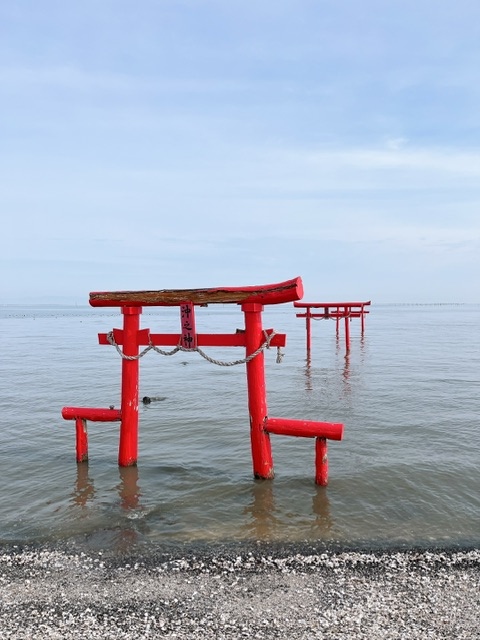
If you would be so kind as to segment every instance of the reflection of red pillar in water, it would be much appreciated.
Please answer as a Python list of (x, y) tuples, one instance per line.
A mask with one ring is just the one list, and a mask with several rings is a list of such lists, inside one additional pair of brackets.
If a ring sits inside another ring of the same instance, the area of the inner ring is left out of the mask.
[[(139, 389), (139, 358), (133, 359), (122, 358), (121, 408), (121, 420), (118, 465), (125, 466), (136, 465), (138, 456), (138, 424), (139, 420), (138, 413)], [(139, 317), (142, 311), (141, 307), (123, 307), (122, 312), (124, 316), (123, 339), (123, 356), (138, 356), (138, 341)]]
[(119, 489), (122, 509), (129, 510), (138, 508), (139, 503), (138, 468), (135, 466), (120, 468), (119, 472), (121, 483)]
[[(263, 350), (246, 364), (247, 379), (248, 401), (250, 420), (251, 447), (252, 451), (253, 470), (255, 478), (274, 478), (274, 473), (270, 439), (265, 429), (265, 424), (267, 417), (266, 388), (264, 366), (264, 355)], [(245, 316), (246, 344), (246, 353), (247, 357), (258, 349), (265, 340), (263, 331), (261, 314), (263, 310), (263, 305), (256, 303), (245, 303), (241, 305)]]

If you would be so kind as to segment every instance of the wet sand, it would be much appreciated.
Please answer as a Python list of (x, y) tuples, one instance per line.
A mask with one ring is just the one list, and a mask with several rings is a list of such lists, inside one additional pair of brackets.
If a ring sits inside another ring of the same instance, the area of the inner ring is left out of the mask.
[(243, 544), (224, 547), (195, 547), (166, 551), (156, 548), (145, 548), (126, 555), (103, 551), (81, 551), (71, 546), (34, 548), (0, 547), (0, 639), (74, 638), (90, 639), (189, 638), (281, 638), (291, 640), (312, 638), (391, 639), (480, 639), (480, 549), (361, 550)]

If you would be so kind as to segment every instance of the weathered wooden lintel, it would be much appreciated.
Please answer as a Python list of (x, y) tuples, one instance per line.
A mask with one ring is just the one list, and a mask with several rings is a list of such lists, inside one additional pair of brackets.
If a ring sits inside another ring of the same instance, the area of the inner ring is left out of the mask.
[(177, 306), (188, 301), (196, 305), (222, 303), (233, 303), (240, 304), (251, 302), (262, 304), (278, 304), (290, 302), (301, 299), (303, 295), (303, 284), (300, 276), (290, 280), (275, 284), (240, 287), (222, 287), (216, 288), (131, 291), (103, 292), (91, 292), (89, 302), (92, 307), (154, 306)]

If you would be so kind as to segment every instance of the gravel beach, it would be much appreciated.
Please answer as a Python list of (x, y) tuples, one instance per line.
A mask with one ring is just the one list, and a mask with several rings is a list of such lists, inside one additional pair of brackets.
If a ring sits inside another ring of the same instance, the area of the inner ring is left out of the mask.
[(178, 638), (287, 638), (291, 640), (308, 638), (397, 639), (480, 639), (480, 549), (365, 551), (251, 545), (217, 548), (204, 548), (165, 553), (157, 549), (142, 550), (130, 555), (118, 555), (104, 551), (86, 552), (63, 548), (0, 548), (0, 639), (70, 638), (101, 639)]

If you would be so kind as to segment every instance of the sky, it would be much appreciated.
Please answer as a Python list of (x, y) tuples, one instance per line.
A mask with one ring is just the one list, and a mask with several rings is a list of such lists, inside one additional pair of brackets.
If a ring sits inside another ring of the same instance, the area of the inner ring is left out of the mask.
[(196, 288), (269, 284), (301, 276), (305, 301), (367, 301), (374, 303), (480, 302), (480, 3), (476, 0), (136, 0), (56, 0), (0, 1), (0, 207), (2, 230), (0, 304), (32, 302), (87, 304), (90, 291)]

